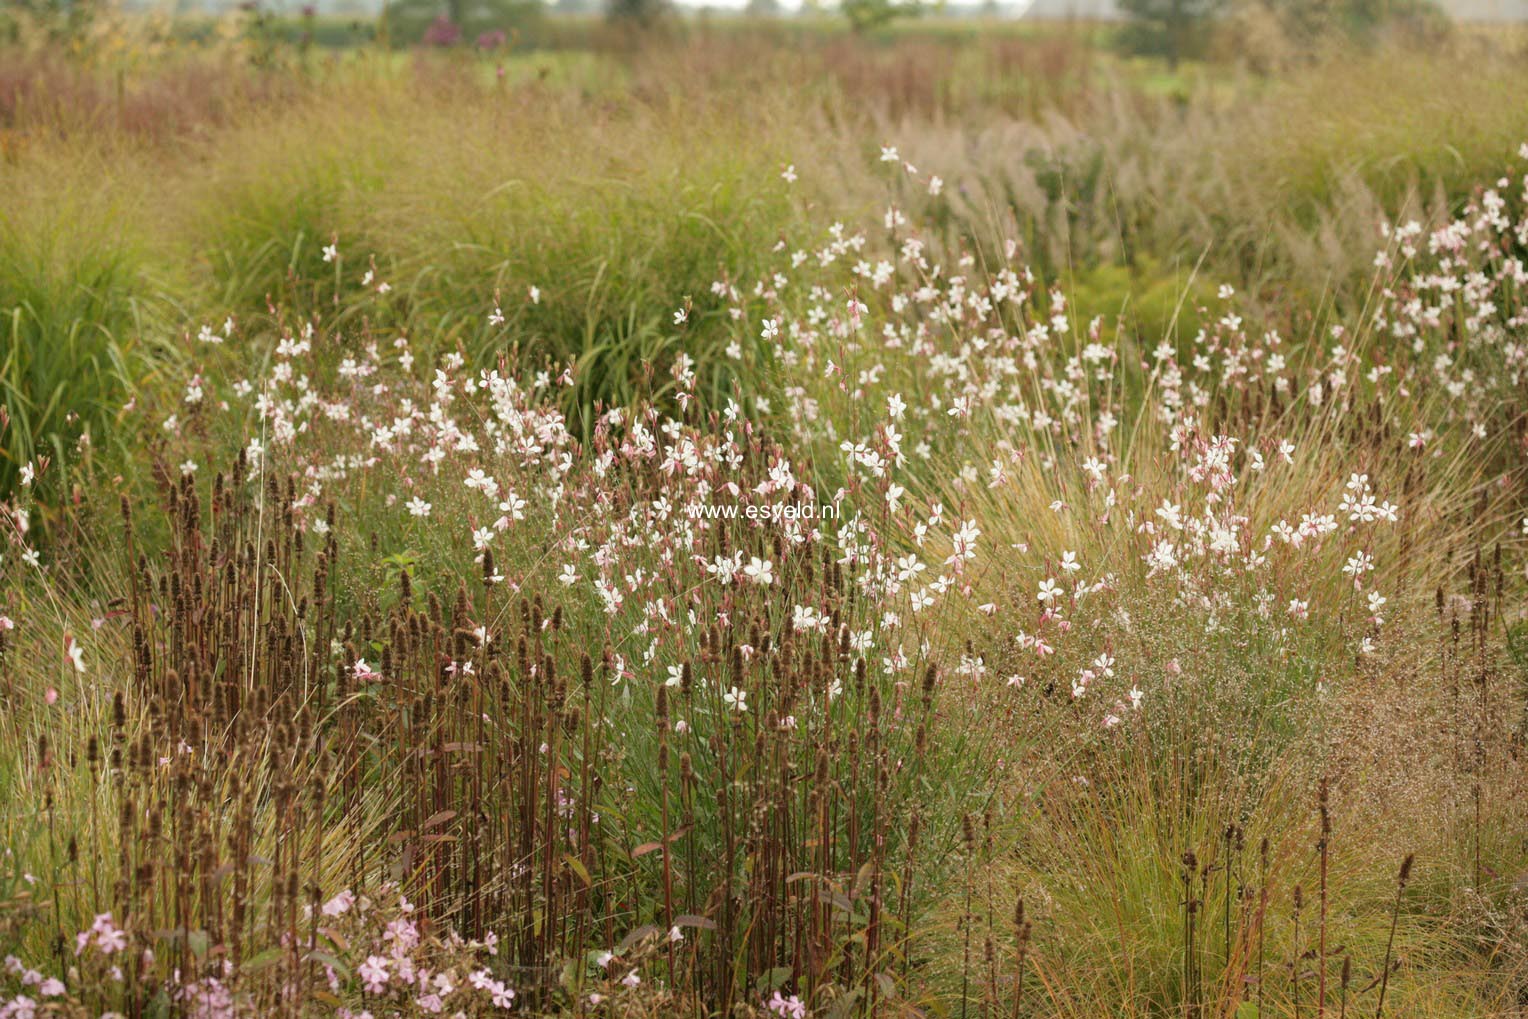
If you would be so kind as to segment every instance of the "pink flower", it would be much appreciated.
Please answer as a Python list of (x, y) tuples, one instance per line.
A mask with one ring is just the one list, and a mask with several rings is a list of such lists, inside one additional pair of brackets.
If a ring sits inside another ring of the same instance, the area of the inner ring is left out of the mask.
[(357, 970), (365, 989), (368, 993), (377, 994), (382, 992), (386, 986), (389, 976), (387, 969), (387, 959), (371, 954)]
[(783, 1019), (805, 1019), (807, 1012), (805, 1004), (796, 996), (785, 997), (777, 989), (765, 1003), (766, 1007), (772, 1012)]
[(408, 951), (418, 944), (419, 938), (417, 929), (413, 923), (405, 919), (400, 918), (389, 922), (384, 932), (383, 939), (395, 941), (397, 950)]
[(321, 910), (324, 915), (330, 917), (340, 916), (352, 908), (356, 900), (354, 895), (350, 890), (346, 889), (325, 903)]
[(127, 948), (126, 934), (114, 925), (110, 912), (96, 915), (90, 933), (82, 934), (77, 943), (81, 949), (88, 942), (90, 934), (94, 934), (96, 943), (101, 952), (108, 955)]

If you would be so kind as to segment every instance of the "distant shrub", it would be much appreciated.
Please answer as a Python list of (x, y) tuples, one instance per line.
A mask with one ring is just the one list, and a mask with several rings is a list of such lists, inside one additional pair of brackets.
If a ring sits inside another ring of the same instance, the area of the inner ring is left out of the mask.
[(1225, 0), (1121, 0), (1120, 7), (1131, 19), (1122, 30), (1119, 38), (1122, 45), (1129, 52), (1165, 57), (1174, 68), (1183, 59), (1200, 56), (1210, 35), (1213, 22), (1225, 6)]
[(497, 32), (506, 40), (534, 30), (544, 18), (543, 5), (532, 0), (402, 0), (387, 9), (388, 38), (396, 45), (452, 46)]

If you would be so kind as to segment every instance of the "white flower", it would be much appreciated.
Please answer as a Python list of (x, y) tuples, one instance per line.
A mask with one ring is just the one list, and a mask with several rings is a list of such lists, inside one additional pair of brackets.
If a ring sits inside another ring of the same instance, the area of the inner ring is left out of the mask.
[(1181, 507), (1164, 500), (1161, 506), (1157, 509), (1156, 514), (1168, 526), (1175, 530), (1182, 530)]
[(767, 586), (771, 584), (773, 579), (772, 568), (772, 562), (768, 560), (762, 560), (756, 556), (750, 558), (748, 565), (744, 567), (743, 574), (756, 584), (762, 586)]
[(80, 645), (71, 636), (65, 635), (65, 644), (66, 657), (70, 661), (77, 673), (85, 673), (83, 650)]
[(722, 697), (728, 709), (740, 713), (747, 712), (746, 693), (733, 685)]
[(432, 505), (416, 495), (405, 504), (410, 515), (419, 518), (426, 518), (430, 516)]

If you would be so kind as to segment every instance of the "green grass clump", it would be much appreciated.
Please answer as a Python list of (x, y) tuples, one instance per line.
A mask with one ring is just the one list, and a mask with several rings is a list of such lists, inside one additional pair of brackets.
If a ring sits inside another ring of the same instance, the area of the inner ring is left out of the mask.
[[(163, 353), (165, 298), (148, 276), (150, 261), (143, 238), (135, 233), (131, 213), (109, 198), (81, 191), (28, 189), (19, 202), (0, 206), (0, 402), (10, 421), (0, 432), (0, 500), (17, 486), (23, 466), (45, 456), (58, 465), (91, 446), (117, 446), (128, 438), (113, 427), (135, 387)], [(61, 472), (41, 472), (45, 482)]]

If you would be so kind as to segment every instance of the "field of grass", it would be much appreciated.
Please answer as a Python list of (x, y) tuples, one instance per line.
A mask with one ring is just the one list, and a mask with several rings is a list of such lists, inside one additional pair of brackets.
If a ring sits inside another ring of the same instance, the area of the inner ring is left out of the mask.
[(0, 1018), (409, 1016), (1180, 1019), (1518, 1017), (1528, 1013), (1528, 84), (1520, 38), (1465, 30), (1420, 47), (1398, 37), (1271, 66), (1222, 54), (1176, 67), (1115, 52), (1108, 27), (919, 20), (862, 38), (818, 23), (694, 19), (643, 35), (557, 18), (500, 48), (421, 49), (244, 22), (167, 23), (110, 16), (64, 41), (18, 32), (0, 62)]

